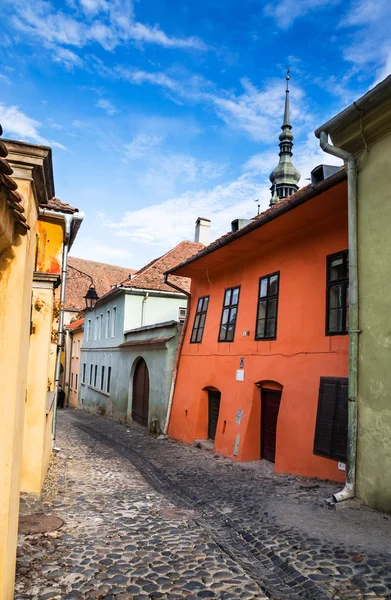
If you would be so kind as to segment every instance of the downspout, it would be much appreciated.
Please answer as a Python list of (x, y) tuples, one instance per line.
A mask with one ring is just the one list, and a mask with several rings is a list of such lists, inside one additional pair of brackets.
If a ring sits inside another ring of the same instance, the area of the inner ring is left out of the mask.
[(146, 292), (146, 293), (142, 301), (141, 314), (141, 327), (144, 326), (145, 314), (145, 305), (147, 301), (149, 296), (149, 292)]
[(325, 152), (344, 160), (347, 171), (348, 193), (348, 222), (349, 266), (349, 373), (348, 396), (348, 441), (347, 462), (346, 483), (343, 490), (333, 495), (334, 502), (339, 502), (355, 497), (357, 438), (357, 406), (358, 372), (359, 317), (358, 306), (358, 252), (357, 231), (358, 227), (357, 206), (357, 168), (355, 159), (351, 154), (329, 143), (327, 131), (320, 131), (320, 146)]
[(55, 451), (59, 451), (55, 444), (56, 439), (57, 419), (57, 405), (58, 391), (61, 363), (61, 356), (64, 333), (64, 322), (66, 282), (66, 278), (68, 257), (69, 247), (71, 235), (72, 221), (77, 220), (82, 221), (84, 217), (84, 213), (68, 214), (40, 208), (39, 214), (49, 217), (53, 217), (62, 218), (65, 223), (65, 232), (63, 245), (61, 279), (60, 306), (56, 360), (55, 371), (55, 381), (52, 430), (53, 439), (51, 448)]
[(168, 279), (168, 274), (164, 274), (164, 282), (171, 287), (179, 291), (187, 296), (187, 309), (186, 314), (185, 321), (183, 325), (178, 344), (176, 352), (173, 371), (172, 376), (169, 399), (167, 411), (166, 420), (164, 425), (163, 432), (166, 436), (168, 430), (171, 414), (174, 393), (179, 363), (180, 356), (182, 349), (185, 335), (187, 328), (189, 317), (190, 311), (191, 297), (190, 293), (186, 291), (178, 286), (172, 283)]
[[(66, 330), (66, 338), (64, 348), (65, 357), (67, 353), (67, 344), (68, 346), (69, 359), (68, 378), (68, 388), (67, 403), (67, 407), (69, 407), (69, 402), (71, 390), (70, 383), (71, 379), (72, 365), (73, 340), (73, 332)], [(67, 362), (64, 357), (64, 363), (66, 367)], [(64, 385), (66, 381), (66, 377), (65, 376)], [(68, 340), (68, 345), (67, 343)]]

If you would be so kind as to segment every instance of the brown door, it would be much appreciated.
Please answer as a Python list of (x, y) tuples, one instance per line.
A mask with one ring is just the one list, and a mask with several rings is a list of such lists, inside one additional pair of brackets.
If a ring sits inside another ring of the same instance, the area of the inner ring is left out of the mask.
[(220, 392), (216, 391), (209, 390), (208, 393), (208, 439), (214, 440), (215, 438), (218, 420), (219, 414), (220, 402), (221, 396)]
[(135, 370), (133, 381), (132, 413), (132, 419), (143, 426), (147, 426), (148, 422), (149, 387), (149, 378), (148, 369), (144, 359), (140, 358), (137, 363)]
[(275, 463), (276, 441), (276, 435), (278, 415), (281, 397), (281, 392), (276, 390), (262, 389), (261, 392), (261, 457)]

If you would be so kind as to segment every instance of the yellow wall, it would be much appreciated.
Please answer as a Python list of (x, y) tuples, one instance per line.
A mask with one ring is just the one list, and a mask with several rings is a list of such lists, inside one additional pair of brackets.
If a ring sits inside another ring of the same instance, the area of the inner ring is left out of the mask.
[(48, 418), (46, 414), (46, 404), (48, 388), (48, 380), (54, 378), (54, 372), (48, 371), (53, 319), (53, 306), (54, 300), (53, 283), (47, 282), (35, 281), (33, 285), (32, 314), (32, 330), (30, 338), (30, 346), (26, 403), (21, 482), (21, 491), (39, 494), (43, 483), (49, 458), (45, 453), (50, 455), (50, 446), (46, 448), (46, 433)]
[[(0, 421), (0, 600), (9, 600), (13, 598), (18, 520), (23, 430), (29, 347), (31, 297), (33, 270), (35, 260), (37, 208), (29, 181), (21, 179), (17, 181), (20, 193), (25, 197), (24, 209), (26, 217), (31, 229), (25, 236), (13, 235), (13, 247), (6, 247), (3, 242), (7, 237), (4, 233), (4, 227), (12, 227), (13, 223), (1, 218), (0, 253), (0, 370), (2, 376), (0, 398), (2, 409), (2, 417)], [(2, 211), (6, 205), (4, 195), (0, 191), (0, 205)]]

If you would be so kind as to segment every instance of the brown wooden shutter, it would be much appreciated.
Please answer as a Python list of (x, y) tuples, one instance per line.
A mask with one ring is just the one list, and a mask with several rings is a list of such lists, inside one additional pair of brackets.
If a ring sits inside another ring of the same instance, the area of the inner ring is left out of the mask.
[(317, 419), (316, 426), (314, 444), (314, 454), (342, 461), (346, 461), (347, 453), (347, 432), (348, 378), (335, 378), (321, 377), (320, 382)]
[(345, 462), (347, 458), (347, 442), (348, 420), (348, 380), (340, 380), (339, 385), (339, 390), (335, 422), (333, 448), (333, 458)]
[(320, 381), (317, 419), (314, 444), (314, 453), (326, 457), (331, 458), (332, 452), (334, 424), (338, 391), (338, 380), (327, 378), (321, 378)]

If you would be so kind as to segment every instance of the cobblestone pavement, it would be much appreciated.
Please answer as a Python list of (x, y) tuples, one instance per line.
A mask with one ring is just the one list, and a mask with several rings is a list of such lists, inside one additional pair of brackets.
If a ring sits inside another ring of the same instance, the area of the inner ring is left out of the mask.
[[(77, 411), (61, 414), (59, 442), (74, 459), (63, 461), (67, 465), (66, 486), (51, 508), (66, 522), (57, 539), (22, 539), (16, 598), (93, 598), (106, 593), (109, 598), (268, 598), (275, 600), (321, 599), (346, 600), (391, 599), (391, 521), (388, 517), (365, 508), (330, 511), (325, 508), (324, 499), (340, 488), (334, 484), (272, 474), (271, 465), (263, 461), (245, 464), (235, 463), (197, 448), (150, 436), (139, 427), (120, 425), (108, 419)], [(143, 587), (144, 595), (132, 595), (132, 584)], [(50, 586), (62, 591), (59, 596), (51, 595)], [(117, 584), (113, 579), (119, 575), (128, 579)], [(68, 594), (71, 588), (80, 592)], [(39, 573), (42, 562), (46, 565)]]
[(176, 507), (160, 493), (154, 490), (127, 458), (74, 426), (68, 415), (60, 415), (58, 438), (62, 451), (54, 467), (59, 473), (59, 487), (57, 498), (50, 502), (42, 502), (30, 496), (23, 496), (21, 500), (21, 514), (52, 513), (64, 520), (64, 526), (56, 532), (19, 536), (15, 599), (35, 599), (90, 600), (98, 598), (109, 600), (187, 599), (214, 598), (230, 599), (267, 600), (257, 582), (213, 540), (208, 531), (197, 523), (197, 512)]

